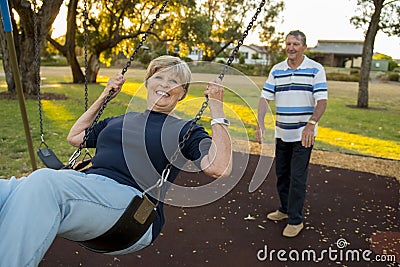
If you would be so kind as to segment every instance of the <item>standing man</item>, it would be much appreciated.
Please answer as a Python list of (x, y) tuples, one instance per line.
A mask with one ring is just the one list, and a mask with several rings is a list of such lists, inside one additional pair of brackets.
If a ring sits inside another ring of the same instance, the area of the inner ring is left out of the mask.
[(305, 33), (297, 30), (289, 32), (286, 38), (286, 49), (287, 59), (277, 64), (272, 68), (263, 88), (258, 107), (258, 124), (255, 136), (257, 141), (261, 143), (265, 133), (264, 118), (268, 109), (269, 100), (275, 100), (276, 110), (276, 124), (275, 128), (276, 148), (276, 164), (277, 188), (280, 200), (280, 206), (278, 210), (267, 214), (267, 218), (274, 221), (288, 219), (288, 223), (283, 232), (284, 237), (296, 237), (303, 228), (303, 209), (306, 192), (306, 184), (311, 153), (317, 132), (318, 122), (326, 109), (327, 101), (327, 87), (325, 71), (322, 65), (305, 56), (303, 52), (307, 49)]

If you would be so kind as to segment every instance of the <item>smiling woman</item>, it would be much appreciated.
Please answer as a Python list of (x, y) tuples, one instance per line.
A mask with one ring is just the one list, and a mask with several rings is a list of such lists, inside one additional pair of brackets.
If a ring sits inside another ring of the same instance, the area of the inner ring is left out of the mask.
[[(232, 168), (232, 146), (227, 124), (218, 121), (225, 116), (222, 103), (224, 90), (219, 79), (215, 79), (206, 86), (204, 93), (208, 96), (210, 113), (216, 123), (211, 124), (212, 137), (194, 120), (184, 120), (177, 117), (173, 111), (178, 101), (186, 95), (191, 73), (186, 63), (178, 58), (170, 56), (162, 56), (153, 60), (149, 67), (146, 82), (148, 90), (148, 109), (142, 112), (131, 112), (115, 117), (110, 117), (92, 125), (106, 98), (114, 99), (121, 91), (125, 78), (119, 73), (110, 79), (98, 98), (72, 126), (67, 138), (71, 145), (81, 147), (96, 148), (96, 153), (92, 160), (92, 166), (83, 171), (42, 169), (35, 171), (25, 178), (8, 180), (0, 179), (0, 223), (8, 227), (0, 227), (0, 266), (24, 266), (30, 263), (37, 265), (57, 235), (80, 243), (85, 247), (96, 252), (114, 254), (125, 254), (139, 250), (151, 244), (160, 233), (164, 223), (163, 203), (168, 184), (173, 182), (187, 161), (192, 161), (200, 171), (211, 177), (218, 178), (228, 176)], [(175, 155), (182, 155), (184, 162), (175, 163)], [(129, 227), (129, 234), (119, 228), (120, 224)], [(10, 250), (14, 253), (9, 257), (1, 253)], [(21, 220), (16, 224), (17, 218), (31, 218), (28, 220)], [(178, 139), (179, 146), (175, 145)]]
[(172, 112), (178, 101), (182, 100), (186, 96), (191, 78), (191, 72), (187, 64), (182, 64), (180, 59), (169, 56), (162, 56), (152, 61), (149, 66), (145, 78), (145, 83), (147, 90), (148, 109), (168, 114)]

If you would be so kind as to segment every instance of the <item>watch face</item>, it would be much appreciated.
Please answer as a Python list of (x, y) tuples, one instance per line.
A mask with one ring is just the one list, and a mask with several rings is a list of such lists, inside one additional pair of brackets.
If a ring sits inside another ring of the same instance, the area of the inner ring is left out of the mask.
[(225, 118), (216, 118), (218, 119), (213, 119), (212, 118), (211, 125), (216, 124), (221, 124), (229, 126), (230, 124), (229, 120)]

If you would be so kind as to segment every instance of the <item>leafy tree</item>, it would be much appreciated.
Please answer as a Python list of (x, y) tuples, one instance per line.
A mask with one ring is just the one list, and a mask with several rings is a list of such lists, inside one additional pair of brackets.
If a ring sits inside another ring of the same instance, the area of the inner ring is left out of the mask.
[(351, 18), (350, 22), (358, 28), (367, 27), (363, 49), (359, 85), (357, 107), (362, 108), (368, 108), (368, 85), (375, 39), (376, 35), (379, 30), (389, 35), (395, 35), (400, 36), (400, 1), (396, 0), (358, 0), (358, 9), (357, 11), (359, 14)]
[[(40, 50), (42, 49), (45, 37), (50, 30), (53, 23), (58, 13), (63, 0), (51, 0), (43, 1), (40, 6), (34, 5), (35, 1), (21, 0), (9, 0), (10, 9), (15, 10), (17, 14), (16, 17), (12, 11), (10, 11), (13, 29), (14, 43), (17, 53), (18, 61), (20, 68), (23, 91), (28, 94), (37, 94), (37, 89), (35, 85), (36, 75), (39, 72), (40, 64), (36, 64), (35, 53), (34, 54), (36, 41)], [(15, 88), (14, 79), (12, 75), (10, 63), (4, 37), (4, 30), (1, 26), (0, 33), (2, 39), (1, 44), (3, 57), (4, 68), (6, 75), (6, 79), (9, 91), (15, 93)], [(34, 35), (35, 15), (36, 19), (38, 32), (37, 40), (35, 41)]]
[(285, 37), (283, 32), (277, 32), (274, 23), (279, 17), (284, 8), (284, 2), (280, 1), (270, 3), (270, 7), (265, 15), (263, 19), (259, 24), (261, 28), (261, 30), (259, 34), (259, 38), (265, 45), (266, 50), (268, 51), (268, 55), (266, 73), (268, 73), (272, 67), (272, 66), (285, 59), (286, 55), (283, 47), (284, 47)]
[[(195, 46), (203, 51), (203, 60), (211, 61), (219, 56), (223, 55), (227, 48), (236, 43), (240, 38), (249, 21), (249, 16), (254, 14), (260, 2), (259, 0), (227, 0), (223, 1), (211, 0), (206, 0), (199, 2), (195, 10), (189, 10), (191, 12), (182, 25), (183, 32), (182, 37), (178, 40), (183, 41), (181, 46), (186, 45), (188, 50), (192, 49)], [(280, 10), (276, 10), (277, 4), (272, 0), (267, 0), (258, 19), (264, 16), (264, 21), (273, 22)]]
[[(100, 1), (88, 0), (88, 38), (89, 42), (88, 49), (90, 55), (88, 65), (88, 82), (95, 82), (100, 66), (100, 61), (109, 65), (114, 55), (124, 54), (128, 57), (131, 56), (138, 43), (154, 18), (160, 7), (160, 1), (142, 1), (134, 0), (110, 1), (104, 0)], [(188, 0), (183, 3), (180, 1), (170, 1), (165, 10), (154, 27), (149, 33), (148, 39), (157, 40), (163, 42), (173, 40), (174, 36), (179, 33), (179, 28), (180, 14), (185, 13), (184, 9), (196, 3)], [(71, 21), (67, 27), (67, 36), (70, 28), (71, 34), (76, 32), (74, 28), (77, 24), (78, 33), (76, 44), (81, 47), (84, 47), (83, 30), (83, 24), (86, 20), (83, 16), (82, 7), (78, 6), (69, 8), (70, 15), (68, 17)], [(71, 35), (71, 38), (66, 38), (66, 43), (63, 45), (52, 39), (51, 42), (62, 51), (63, 49), (72, 53), (75, 43)], [(79, 77), (80, 70), (76, 67), (76, 76)], [(145, 45), (151, 44), (147, 39)], [(74, 11), (77, 7), (79, 11)]]
[[(52, 45), (66, 57), (71, 69), (72, 74), (74, 83), (83, 83), (85, 80), (85, 78), (78, 61), (76, 51), (76, 45), (77, 27), (76, 20), (78, 12), (78, 4), (79, 0), (70, 0), (67, 11), (67, 28), (65, 38), (61, 38), (53, 39), (50, 33), (45, 37), (50, 43)], [(60, 43), (64, 40), (64, 44)]]
[[(110, 63), (114, 56), (123, 54), (129, 57), (151, 22), (160, 7), (160, 1), (146, 0), (147, 1), (131, 0), (112, 1), (106, 0), (97, 1), (87, 0), (88, 20), (86, 20), (83, 10), (83, 1), (73, 0), (68, 1), (67, 30), (65, 37), (55, 39), (51, 38), (51, 26), (63, 2), (62, 0), (42, 0), (38, 11), (39, 31), (38, 45), (43, 49), (44, 37), (61, 53), (66, 57), (71, 67), (74, 83), (84, 82), (84, 76), (77, 59), (77, 51), (84, 46), (83, 29), (83, 22), (88, 21), (88, 51), (90, 56), (88, 67), (88, 82), (95, 82), (100, 66), (100, 61), (104, 63)], [(167, 53), (176, 53), (183, 57), (195, 46), (204, 50), (204, 60), (214, 60), (218, 55), (227, 54), (227, 48), (241, 37), (244, 27), (245, 18), (254, 12), (260, 1), (252, 0), (226, 0), (222, 1), (210, 0), (197, 1), (191, 0), (178, 1), (171, 0), (164, 13), (151, 31), (145, 43), (151, 50), (154, 56)], [(35, 90), (33, 81), (38, 70), (35, 69), (33, 49), (34, 44), (33, 31), (33, 12), (32, 3), (36, 0), (11, 0), (13, 7), (17, 12), (22, 20), (13, 19), (13, 23), (19, 27), (15, 29), (17, 51), (20, 56), (21, 70), (24, 74), (23, 78), (28, 92), (33, 93)], [(270, 0), (266, 4), (260, 16), (267, 16), (273, 21), (276, 15), (274, 1)]]

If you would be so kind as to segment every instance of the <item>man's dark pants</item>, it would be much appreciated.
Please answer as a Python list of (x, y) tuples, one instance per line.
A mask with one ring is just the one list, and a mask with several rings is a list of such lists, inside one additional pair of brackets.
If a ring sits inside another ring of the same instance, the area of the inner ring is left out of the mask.
[(296, 225), (301, 223), (304, 219), (303, 212), (303, 208), (305, 199), (308, 170), (312, 147), (306, 148), (300, 142), (285, 142), (278, 138), (276, 140), (276, 164), (277, 188), (280, 199), (280, 206), (279, 210), (284, 213), (288, 214), (288, 224)]

